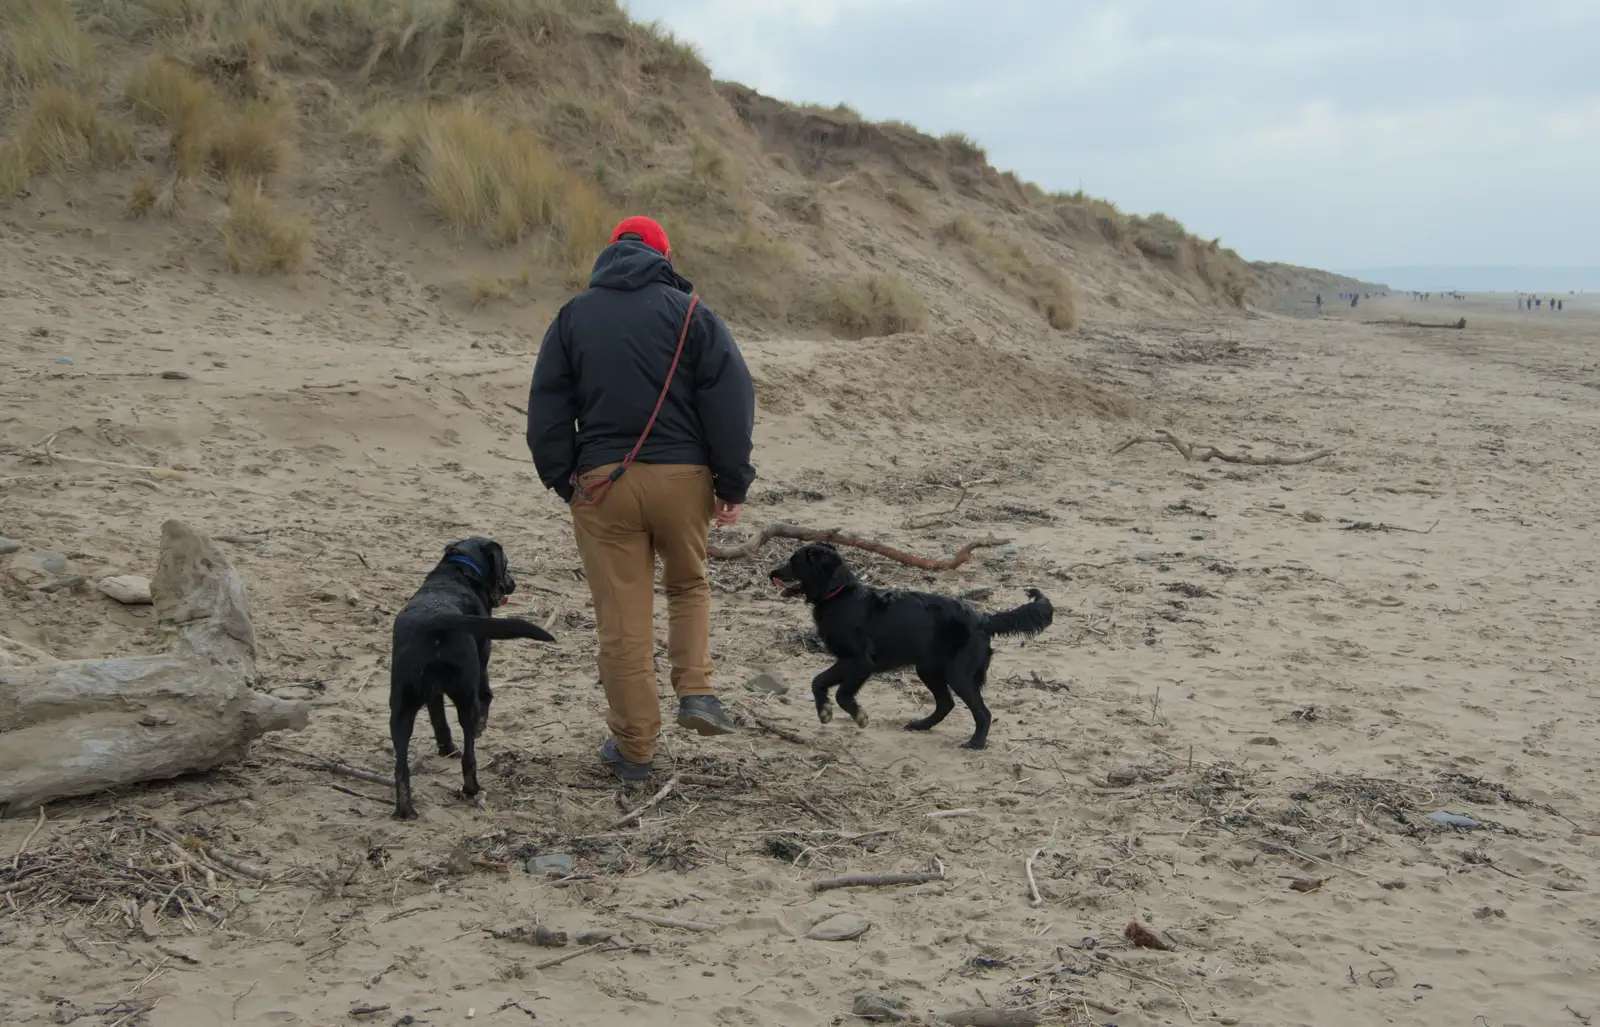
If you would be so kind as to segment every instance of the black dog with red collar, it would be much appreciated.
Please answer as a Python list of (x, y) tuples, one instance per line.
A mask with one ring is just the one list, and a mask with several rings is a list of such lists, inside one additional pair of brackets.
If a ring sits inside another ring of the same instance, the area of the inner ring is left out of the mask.
[(796, 550), (788, 561), (768, 573), (784, 597), (803, 595), (810, 605), (820, 638), (836, 662), (814, 679), (812, 689), (819, 720), (827, 724), (832, 718), (828, 692), (837, 685), (836, 703), (863, 729), (869, 722), (855, 695), (872, 674), (912, 667), (933, 695), (936, 709), (927, 717), (905, 724), (906, 730), (925, 731), (940, 723), (954, 707), (953, 694), (960, 697), (975, 719), (975, 731), (963, 748), (984, 749), (992, 717), (981, 696), (992, 654), (991, 638), (1003, 635), (1036, 635), (1053, 624), (1053, 604), (1036, 588), (1026, 589), (1031, 601), (1011, 610), (989, 615), (960, 600), (935, 594), (870, 588), (857, 579), (834, 547), (825, 543), (810, 543)]

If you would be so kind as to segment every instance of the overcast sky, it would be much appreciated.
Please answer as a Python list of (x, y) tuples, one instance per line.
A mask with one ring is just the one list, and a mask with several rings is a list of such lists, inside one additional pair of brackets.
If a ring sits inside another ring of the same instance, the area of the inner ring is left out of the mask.
[(626, 0), (636, 18), (657, 19), (700, 48), (715, 74), (787, 100), (850, 104), (871, 119), (902, 119), (934, 133), (963, 130), (985, 146), (995, 164), (1053, 189), (1085, 189), (1135, 213), (1169, 212), (1202, 236), (1219, 236), (1245, 256), (1331, 268), (1395, 265), (1600, 265), (1600, 0), (1407, 0), (1403, 3), (1262, 0)]

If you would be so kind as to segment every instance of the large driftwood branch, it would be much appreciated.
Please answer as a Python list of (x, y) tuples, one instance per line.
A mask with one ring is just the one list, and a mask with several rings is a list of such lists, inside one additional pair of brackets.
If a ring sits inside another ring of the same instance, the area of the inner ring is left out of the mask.
[(18, 667), (0, 666), (0, 813), (18, 813), (58, 799), (86, 795), (114, 787), (208, 770), (244, 756), (251, 740), (268, 731), (304, 728), (310, 711), (306, 703), (281, 700), (249, 687), (256, 676), (254, 634), (242, 585), (235, 570), (218, 547), (179, 521), (167, 521), (162, 528), (162, 548), (151, 591), (160, 629), (169, 642), (166, 653), (91, 660), (53, 661)]
[(774, 522), (765, 526), (752, 538), (736, 546), (708, 546), (708, 556), (719, 559), (741, 559), (755, 556), (767, 541), (778, 538), (809, 542), (825, 542), (861, 549), (910, 566), (931, 570), (945, 570), (957, 568), (968, 561), (975, 550), (1006, 545), (1011, 540), (991, 537), (966, 544), (952, 556), (943, 560), (917, 556), (889, 546), (848, 534), (839, 529), (816, 529), (783, 522)]
[(1161, 430), (1152, 436), (1140, 436), (1128, 440), (1111, 451), (1113, 456), (1121, 453), (1134, 445), (1152, 443), (1172, 445), (1188, 462), (1207, 462), (1213, 460), (1220, 460), (1227, 463), (1260, 466), (1288, 466), (1308, 463), (1333, 455), (1336, 450), (1324, 448), (1303, 454), (1289, 456), (1277, 455), (1260, 456), (1248, 453), (1228, 453), (1213, 446), (1187, 443), (1169, 431)]

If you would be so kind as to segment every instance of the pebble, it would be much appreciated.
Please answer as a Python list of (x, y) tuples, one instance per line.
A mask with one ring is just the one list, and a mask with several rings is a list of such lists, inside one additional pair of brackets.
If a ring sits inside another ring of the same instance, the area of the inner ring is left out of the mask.
[(22, 548), (21, 543), (11, 539), (0, 537), (0, 555), (8, 554), (16, 552)]
[(73, 358), (69, 356), (63, 356), (56, 358), (54, 362), (59, 365), (70, 365), (74, 364)]
[(1424, 819), (1438, 825), (1467, 830), (1475, 830), (1482, 829), (1483, 825), (1471, 817), (1452, 813), (1445, 811), (1437, 811), (1425, 814)]
[(33, 551), (19, 554), (13, 558), (9, 568), (12, 576), (20, 581), (26, 582), (35, 578), (62, 576), (68, 572), (68, 559), (64, 554), (46, 551)]
[(1111, 770), (1107, 773), (1106, 778), (1108, 785), (1112, 787), (1123, 787), (1137, 783), (1143, 778), (1138, 768), (1130, 766)]
[(187, 380), (190, 376), (188, 373), (180, 370), (168, 370), (161, 373), (161, 378), (168, 380)]
[(882, 1022), (908, 1020), (908, 1015), (903, 1011), (909, 1004), (908, 1000), (902, 997), (890, 996), (875, 992), (864, 992), (855, 998), (852, 1008), (853, 1015), (866, 1020)]
[(821, 941), (848, 941), (861, 937), (872, 926), (872, 922), (864, 916), (851, 913), (839, 913), (825, 919), (814, 926), (807, 933), (808, 938)]
[(575, 859), (571, 854), (561, 853), (552, 853), (533, 857), (526, 862), (526, 869), (528, 873), (538, 875), (565, 876), (575, 872)]
[(770, 673), (762, 673), (746, 682), (744, 687), (751, 692), (774, 695), (782, 695), (788, 693), (788, 685), (775, 675)]
[(128, 574), (109, 576), (96, 581), (96, 588), (103, 594), (124, 605), (149, 605), (153, 603), (150, 579), (139, 575)]

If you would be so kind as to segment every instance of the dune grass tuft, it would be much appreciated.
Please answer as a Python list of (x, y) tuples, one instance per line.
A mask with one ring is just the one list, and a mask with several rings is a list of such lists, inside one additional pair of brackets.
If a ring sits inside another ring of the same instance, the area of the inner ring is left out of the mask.
[(858, 339), (896, 334), (926, 328), (928, 321), (928, 311), (920, 295), (905, 280), (890, 274), (873, 273), (861, 277), (833, 282), (826, 290), (821, 307), (824, 318), (837, 334), (845, 338)]
[(286, 273), (297, 269), (302, 265), (310, 239), (310, 229), (297, 218), (283, 212), (267, 194), (258, 180), (239, 179), (228, 183), (227, 213), (219, 220), (218, 227), (230, 268), (235, 272)]
[(604, 198), (593, 184), (566, 169), (525, 129), (509, 128), (486, 109), (465, 102), (447, 105), (422, 105), (402, 111), (395, 129), (398, 161), (415, 173), (434, 212), (458, 234), (475, 233), (494, 246), (507, 246), (520, 242), (529, 231), (548, 230), (559, 236), (567, 259), (574, 264), (591, 258), (609, 229), (610, 211)]

